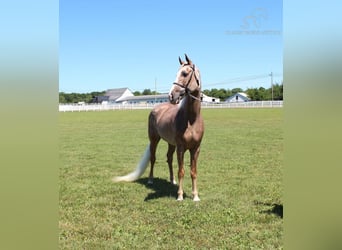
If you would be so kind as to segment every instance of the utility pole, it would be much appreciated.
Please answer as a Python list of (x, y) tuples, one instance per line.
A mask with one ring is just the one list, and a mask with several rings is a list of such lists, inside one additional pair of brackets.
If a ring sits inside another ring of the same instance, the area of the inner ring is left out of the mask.
[(157, 97), (156, 98), (157, 90), (157, 79), (155, 76), (155, 103), (156, 105), (156, 101)]
[(272, 106), (273, 104), (274, 95), (273, 88), (273, 72), (270, 73), (271, 81), (271, 85), (272, 99), (271, 98), (272, 102)]

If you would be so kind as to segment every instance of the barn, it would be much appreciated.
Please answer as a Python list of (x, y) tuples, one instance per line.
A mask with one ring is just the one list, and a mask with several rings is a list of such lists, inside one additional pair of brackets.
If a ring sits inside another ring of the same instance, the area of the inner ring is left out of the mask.
[(127, 88), (119, 88), (115, 89), (108, 89), (105, 94), (105, 96), (109, 96), (108, 102), (112, 103), (116, 103), (121, 102), (126, 98), (131, 97), (135, 96), (134, 95), (131, 90), (130, 90)]
[(96, 103), (118, 103), (122, 102), (122, 100), (129, 97), (133, 97), (134, 95), (131, 90), (130, 90), (127, 88), (117, 88), (115, 89), (108, 89), (104, 95), (102, 96), (96, 96), (93, 98), (93, 102)]
[(231, 96), (224, 101), (224, 102), (229, 103), (243, 102), (247, 102), (250, 101), (250, 98), (248, 98), (247, 94), (242, 92), (238, 92), (240, 93), (237, 93)]
[(215, 97), (211, 97), (204, 94), (202, 94), (202, 100), (203, 102), (212, 103), (219, 103), (220, 101), (220, 99)]

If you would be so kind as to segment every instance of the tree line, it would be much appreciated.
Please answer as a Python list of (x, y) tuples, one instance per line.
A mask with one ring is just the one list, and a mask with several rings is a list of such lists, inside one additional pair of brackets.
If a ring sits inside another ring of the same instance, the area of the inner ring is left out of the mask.
[[(226, 89), (223, 88), (219, 89), (215, 88), (209, 89), (211, 90), (206, 89), (202, 91), (205, 95), (212, 97), (218, 98), (222, 101), (233, 95), (237, 93), (242, 92), (246, 93), (251, 100), (254, 101), (272, 100), (272, 87), (268, 88), (258, 87), (260, 88), (248, 88), (244, 90), (240, 88)], [(77, 103), (79, 102), (92, 103), (95, 96), (103, 96), (107, 91), (100, 91), (102, 92), (80, 93), (69, 93), (59, 92), (59, 103)], [(273, 84), (273, 100), (283, 100), (283, 84)], [(149, 89), (145, 89), (141, 92), (137, 91), (133, 92), (134, 96), (160, 94), (160, 93), (153, 91)]]
[[(214, 88), (210, 90), (202, 90), (205, 95), (213, 97), (218, 98), (222, 101), (226, 100), (229, 97), (237, 93), (242, 92), (246, 93), (251, 100), (252, 101), (257, 101), (272, 100), (272, 87), (268, 88), (261, 87), (257, 88), (248, 88), (244, 90), (240, 88), (226, 89), (223, 88), (219, 89)], [(283, 84), (274, 84), (273, 87), (273, 100), (283, 100)]]
[(99, 92), (81, 93), (71, 93), (59, 92), (59, 103), (77, 103), (79, 102), (92, 103), (95, 96), (103, 96), (106, 92), (107, 91), (103, 91)]

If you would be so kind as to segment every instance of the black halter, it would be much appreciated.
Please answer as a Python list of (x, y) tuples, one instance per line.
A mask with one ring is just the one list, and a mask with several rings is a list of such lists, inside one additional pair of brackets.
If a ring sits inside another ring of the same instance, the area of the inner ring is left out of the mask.
[[(176, 82), (173, 83), (173, 84), (185, 89), (185, 93), (187, 94), (194, 99), (201, 101), (202, 101), (202, 99), (192, 95), (191, 93), (192, 93), (190, 89), (188, 87), (191, 81), (195, 71), (195, 65), (191, 66), (192, 70), (191, 74), (187, 83), (185, 86)], [(196, 76), (195, 74), (195, 78), (198, 85), (199, 85), (199, 80)]]

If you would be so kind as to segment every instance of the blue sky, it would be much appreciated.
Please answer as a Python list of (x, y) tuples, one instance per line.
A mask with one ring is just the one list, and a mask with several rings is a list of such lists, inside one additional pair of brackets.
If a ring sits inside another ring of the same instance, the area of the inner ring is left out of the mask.
[(274, 83), (282, 83), (283, 76), (282, 1), (274, 0), (246, 1), (215, 1), (167, 1), (95, 0), (70, 1), (62, 0), (60, 2), (59, 91), (81, 93), (106, 90), (112, 88), (129, 87), (133, 92), (148, 89), (155, 90), (155, 83), (159, 92), (167, 92), (175, 78), (179, 66), (178, 56), (184, 57), (185, 52), (200, 70), (202, 78), (202, 89), (227, 88), (270, 87), (271, 81), (268, 75), (272, 70), (274, 74)]

